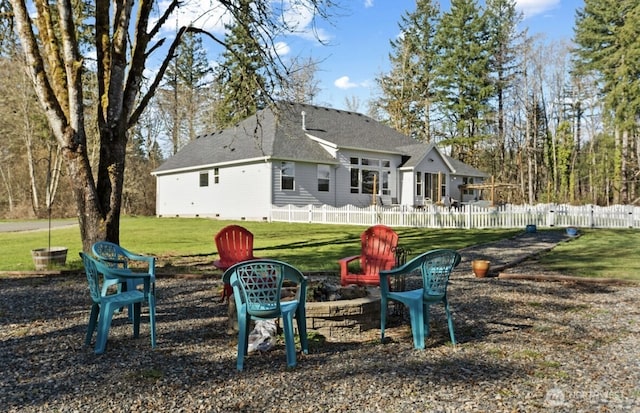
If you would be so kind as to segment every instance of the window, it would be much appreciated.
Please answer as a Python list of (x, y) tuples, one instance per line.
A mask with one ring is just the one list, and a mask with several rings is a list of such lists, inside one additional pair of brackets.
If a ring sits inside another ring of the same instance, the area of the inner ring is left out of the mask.
[(213, 171), (214, 179), (214, 184), (218, 184), (219, 182), (219, 168), (214, 168), (214, 173)]
[(352, 168), (350, 172), (350, 179), (351, 193), (359, 193), (359, 169), (357, 168)]
[(375, 194), (390, 195), (389, 182), (389, 177), (391, 173), (390, 167), (392, 163), (388, 160), (383, 160), (368, 158), (362, 158), (350, 157), (351, 170), (350, 174), (351, 181), (350, 185), (351, 189), (350, 193)]
[(330, 165), (317, 165), (318, 191), (327, 192), (330, 190)]
[(382, 195), (390, 195), (389, 182), (390, 171), (383, 171), (381, 181), (381, 191)]
[(291, 162), (281, 162), (281, 190), (294, 190), (295, 174), (295, 163)]
[(199, 186), (202, 187), (208, 187), (209, 185), (209, 176), (208, 172), (201, 172), (199, 176)]
[[(472, 185), (474, 184), (474, 180), (473, 177), (463, 177), (463, 185)], [(474, 195), (474, 190), (472, 189), (467, 189), (465, 188), (462, 193), (465, 195)]]
[(362, 184), (361, 193), (366, 194), (378, 194), (379, 182), (378, 171), (370, 170), (362, 170)]
[(421, 172), (417, 172), (416, 175), (416, 196), (422, 196), (422, 174)]
[[(424, 179), (425, 187), (425, 198), (428, 198), (432, 200), (439, 200), (440, 198), (438, 189), (438, 185), (440, 178), (439, 173), (425, 173)], [(445, 187), (446, 190), (446, 184)]]

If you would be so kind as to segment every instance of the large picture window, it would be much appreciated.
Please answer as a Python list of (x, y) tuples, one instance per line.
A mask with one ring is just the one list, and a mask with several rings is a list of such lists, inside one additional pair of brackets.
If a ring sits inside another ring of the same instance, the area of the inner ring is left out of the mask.
[(391, 164), (389, 160), (382, 160), (370, 158), (364, 158), (350, 157), (351, 171), (351, 185), (350, 183), (351, 193), (372, 194), (390, 195), (389, 181), (389, 177), (391, 173), (390, 166)]
[(291, 162), (281, 162), (281, 190), (294, 190), (295, 178), (295, 163)]

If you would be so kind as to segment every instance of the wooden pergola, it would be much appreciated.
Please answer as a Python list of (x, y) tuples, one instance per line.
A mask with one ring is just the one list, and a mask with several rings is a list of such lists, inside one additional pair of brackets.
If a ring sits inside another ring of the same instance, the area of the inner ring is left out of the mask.
[(467, 189), (490, 190), (490, 198), (491, 206), (495, 206), (495, 195), (496, 189), (504, 188), (509, 189), (513, 189), (518, 187), (514, 184), (504, 183), (496, 183), (495, 179), (492, 175), (491, 177), (490, 183), (472, 184), (463, 184), (458, 186), (461, 191)]

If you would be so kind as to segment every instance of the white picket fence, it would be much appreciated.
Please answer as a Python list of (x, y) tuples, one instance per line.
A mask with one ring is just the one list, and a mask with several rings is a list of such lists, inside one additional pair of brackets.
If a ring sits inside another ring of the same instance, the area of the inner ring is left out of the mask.
[(524, 228), (528, 225), (535, 225), (539, 227), (567, 227), (572, 226), (582, 228), (640, 228), (640, 207), (628, 205), (619, 205), (604, 207), (593, 205), (576, 206), (559, 204), (517, 205), (507, 205), (491, 207), (468, 204), (455, 209), (434, 205), (417, 208), (405, 206), (381, 206), (375, 205), (364, 207), (349, 205), (337, 208), (325, 205), (298, 205), (272, 206), (270, 221), (365, 225), (383, 224), (394, 227), (455, 228)]

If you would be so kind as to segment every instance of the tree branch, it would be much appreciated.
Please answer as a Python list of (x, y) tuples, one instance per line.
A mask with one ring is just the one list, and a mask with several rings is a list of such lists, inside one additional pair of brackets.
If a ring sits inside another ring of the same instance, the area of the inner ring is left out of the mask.
[(161, 65), (154, 79), (144, 95), (138, 104), (137, 108), (133, 112), (127, 122), (128, 127), (135, 125), (153, 96), (165, 73), (168, 66), (174, 55), (175, 51), (180, 43), (182, 37), (190, 28), (182, 26), (178, 32), (168, 51), (166, 56)]
[[(58, 12), (60, 16), (60, 31), (62, 40), (63, 54), (63, 60), (65, 65), (67, 80), (67, 90), (69, 110), (69, 119), (72, 129), (76, 131), (74, 140), (76, 145), (83, 142), (79, 142), (77, 137), (81, 136), (84, 142), (84, 109), (82, 81), (82, 59), (79, 54), (72, 13), (73, 8), (69, 0), (58, 1)], [(66, 144), (71, 146), (71, 141)]]
[(55, 135), (62, 147), (64, 144), (64, 132), (68, 125), (66, 117), (50, 83), (45, 68), (44, 62), (39, 52), (38, 44), (33, 29), (33, 24), (28, 14), (25, 3), (20, 0), (11, 0), (12, 9), (13, 9), (18, 32), (22, 41), (22, 45), (25, 55), (27, 66), (38, 98), (46, 114)]

